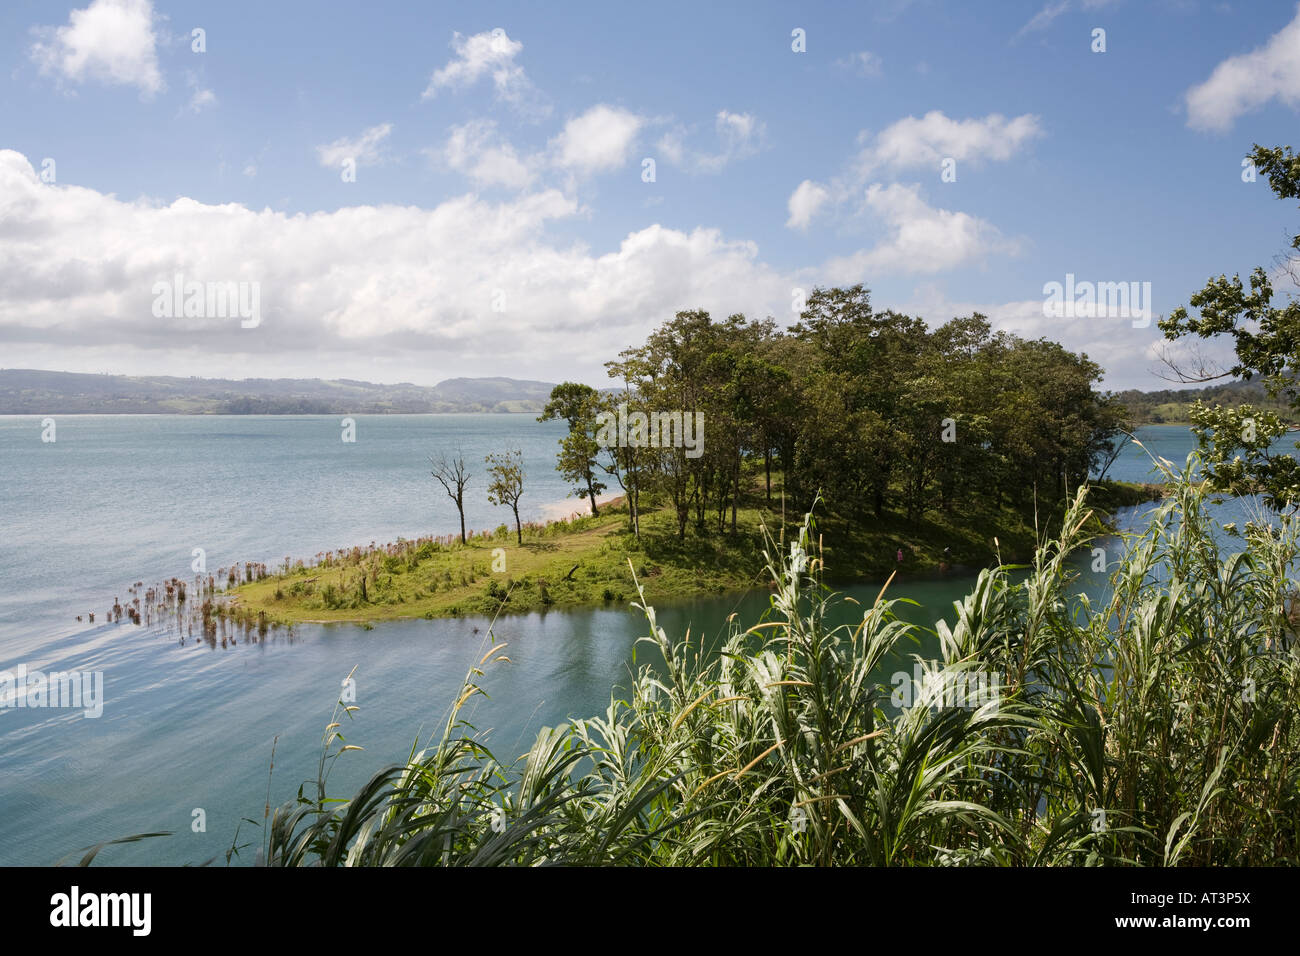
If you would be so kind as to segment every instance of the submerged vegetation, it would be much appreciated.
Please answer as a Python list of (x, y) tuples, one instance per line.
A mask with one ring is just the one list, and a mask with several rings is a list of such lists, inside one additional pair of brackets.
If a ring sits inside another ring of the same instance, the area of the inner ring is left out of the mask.
[(441, 734), (403, 764), (380, 771), (347, 802), (328, 796), (328, 767), (348, 748), (339, 731), (357, 707), (341, 701), (325, 733), (319, 778), (269, 817), (258, 858), (271, 865), (623, 864), (628, 865), (1106, 865), (1294, 865), (1300, 862), (1300, 677), (1295, 586), (1288, 574), (1298, 551), (1295, 524), (1250, 524), (1236, 534), (1244, 550), (1222, 557), (1202, 487), (1182, 479), (1139, 535), (1110, 557), (1110, 589), (1096, 605), (1072, 592), (1068, 556), (1090, 545), (1087, 487), (1078, 490), (1055, 539), (1043, 541), (1027, 573), (1006, 565), (984, 571), (955, 609), (955, 624), (936, 624), (942, 660), (924, 665), (948, 676), (994, 675), (995, 697), (961, 705), (923, 693), (895, 708), (882, 663), (915, 635), (916, 627), (896, 617), (887, 587), (850, 627), (826, 623), (838, 597), (824, 586), (825, 565), (811, 514), (791, 542), (766, 541), (767, 568), (774, 589), (766, 619), (744, 630), (734, 621), (722, 655), (703, 654), (698, 637), (665, 634), (643, 597), (654, 664), (642, 664), (626, 700), (614, 699), (605, 714), (542, 730), (523, 756), (496, 755), (462, 714), (509, 652), (492, 637), (449, 710)]
[[(279, 634), (282, 622), (270, 618), (265, 611), (242, 606), (228, 599), (229, 592), (243, 583), (265, 580), (270, 572), (264, 563), (247, 562), (240, 566), (222, 567), (215, 574), (197, 575), (189, 582), (175, 577), (146, 587), (143, 581), (137, 581), (127, 589), (128, 598), (126, 605), (117, 597), (103, 617), (103, 624), (122, 624), (123, 617), (136, 626), (157, 627), (167, 636), (175, 637), (182, 646), (187, 645), (225, 648), (241, 643), (260, 643)], [(291, 644), (295, 637), (291, 626), (284, 631)], [(96, 623), (96, 612), (86, 614), (88, 624)]]

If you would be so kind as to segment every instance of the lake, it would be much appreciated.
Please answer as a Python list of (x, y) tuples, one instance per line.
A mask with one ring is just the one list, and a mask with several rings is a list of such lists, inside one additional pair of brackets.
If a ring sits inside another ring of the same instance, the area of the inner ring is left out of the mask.
[[(315, 780), (323, 733), (344, 679), (354, 667), (358, 714), (341, 729), (363, 751), (344, 754), (330, 777), (332, 795), (347, 796), (379, 767), (405, 760), (416, 740), (436, 736), (468, 670), (482, 655), (487, 621), (478, 618), (304, 627), (255, 643), (213, 648), (202, 642), (181, 644), (162, 627), (103, 624), (107, 609), (133, 582), (192, 577), (193, 549), (202, 548), (209, 571), (244, 559), (272, 564), (341, 547), (456, 531), (456, 509), (430, 476), (429, 454), (461, 449), (472, 469), (466, 524), (476, 530), (509, 522), (509, 511), (486, 504), (483, 456), (519, 447), (528, 476), (521, 518), (531, 521), (584, 509), (553, 468), (563, 422), (538, 423), (529, 415), (356, 416), (356, 442), (345, 442), (339, 417), (57, 416), (55, 442), (43, 442), (40, 417), (0, 417), (0, 582), (0, 669), (102, 671), (104, 684), (103, 716), (87, 719), (80, 710), (0, 707), (0, 864), (44, 865), (96, 842), (139, 832), (169, 830), (173, 835), (105, 850), (100, 863), (200, 863), (225, 854), (243, 817), (261, 819), (274, 743), (271, 805), (291, 799), (302, 782)], [(505, 617), (495, 628), (512, 661), (489, 669), (483, 684), (491, 696), (466, 708), (500, 759), (511, 759), (528, 748), (540, 727), (606, 711), (613, 690), (634, 668), (634, 644), (647, 628), (637, 610), (603, 608)], [(766, 593), (702, 599), (658, 610), (667, 634), (719, 635), (733, 610), (751, 622), (768, 606)], [(928, 626), (968, 589), (970, 577), (898, 582), (890, 594), (920, 602), (904, 616)], [(1181, 464), (1195, 443), (1186, 428), (1153, 425), (1138, 432), (1147, 447)], [(1150, 481), (1147, 455), (1129, 446), (1108, 477)], [(262, 831), (243, 823), (243, 862), (251, 862)], [(847, 593), (870, 602), (877, 587), (848, 588)], [(1100, 585), (1080, 558), (1084, 589)], [(98, 624), (75, 622), (93, 610)], [(1135, 525), (1143, 508), (1121, 516)]]

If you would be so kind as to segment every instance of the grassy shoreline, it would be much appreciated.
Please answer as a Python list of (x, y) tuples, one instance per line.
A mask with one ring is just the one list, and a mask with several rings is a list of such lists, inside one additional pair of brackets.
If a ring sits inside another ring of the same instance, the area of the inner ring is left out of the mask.
[[(224, 592), (223, 611), (231, 617), (282, 623), (367, 623), (387, 620), (523, 613), (552, 608), (625, 606), (636, 594), (632, 568), (649, 601), (660, 603), (738, 592), (762, 586), (769, 580), (762, 557), (763, 527), (774, 533), (796, 516), (782, 513), (779, 497), (769, 506), (761, 495), (753, 495), (737, 513), (736, 532), (717, 532), (715, 513), (707, 535), (689, 527), (684, 541), (677, 538), (672, 515), (663, 506), (643, 511), (641, 540), (628, 533), (628, 511), (620, 498), (602, 505), (598, 516), (585, 515), (524, 527), (522, 546), (507, 528), (473, 534), (463, 546), (455, 536), (417, 539), (318, 555), (316, 561), (293, 561), (287, 571), (243, 570), (244, 582)], [(855, 522), (824, 514), (818, 523), (819, 542), (829, 567), (838, 569), (837, 585), (880, 581), (895, 571), (914, 578), (939, 575), (945, 561), (955, 569), (971, 569), (1030, 558), (1042, 535), (1059, 532), (1061, 509), (1041, 508), (1036, 529), (1033, 516), (990, 502), (982, 512), (931, 512), (915, 524), (894, 513)], [(1092, 485), (1090, 504), (1101, 514), (1162, 496), (1162, 486), (1103, 481)]]

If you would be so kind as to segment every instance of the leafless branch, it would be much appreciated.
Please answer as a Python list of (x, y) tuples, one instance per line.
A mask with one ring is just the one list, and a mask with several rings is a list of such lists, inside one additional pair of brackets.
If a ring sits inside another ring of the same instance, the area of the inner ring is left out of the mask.
[(1167, 381), (1183, 384), (1199, 384), (1232, 377), (1232, 372), (1223, 368), (1217, 361), (1205, 355), (1195, 343), (1187, 347), (1188, 354), (1181, 361), (1170, 346), (1161, 346), (1156, 355), (1172, 375), (1155, 368), (1149, 370), (1156, 376)]
[(431, 474), (444, 488), (448, 496), (456, 505), (460, 518), (462, 543), (466, 542), (464, 510), (464, 495), (465, 487), (471, 476), (469, 472), (462, 452), (458, 451), (454, 458), (450, 458), (444, 453), (440, 453), (436, 458), (431, 456), (430, 460), (434, 467)]

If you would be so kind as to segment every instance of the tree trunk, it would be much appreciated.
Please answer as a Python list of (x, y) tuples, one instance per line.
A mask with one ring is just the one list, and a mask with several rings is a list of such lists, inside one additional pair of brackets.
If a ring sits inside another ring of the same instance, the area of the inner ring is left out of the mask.
[(766, 500), (769, 507), (771, 503), (771, 449), (766, 447), (764, 451), (765, 467), (766, 491)]
[(513, 510), (516, 523), (517, 537), (517, 541), (518, 545), (522, 546), (522, 535), (519, 514), (517, 509), (517, 505), (512, 505), (512, 510)]
[(737, 531), (737, 518), (738, 500), (740, 492), (740, 469), (738, 461), (734, 476), (734, 493), (732, 498), (731, 517), (731, 533), (734, 535)]
[(587, 474), (587, 485), (588, 495), (593, 516), (598, 516), (598, 512), (595, 494), (591, 482), (591, 475)]
[(467, 543), (466, 536), (464, 511), (462, 502), (458, 500), (457, 503), (460, 517), (461, 533), (461, 540), (463, 545)]

